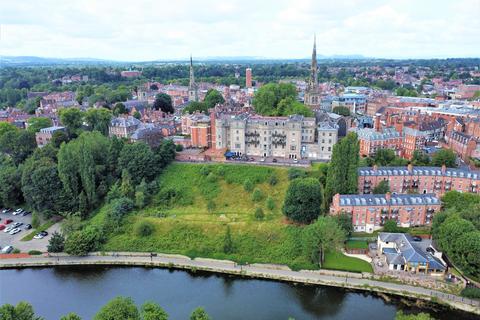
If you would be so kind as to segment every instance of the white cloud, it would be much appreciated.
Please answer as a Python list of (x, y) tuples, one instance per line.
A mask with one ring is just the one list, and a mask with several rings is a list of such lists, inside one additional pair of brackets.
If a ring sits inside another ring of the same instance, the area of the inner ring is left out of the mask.
[(93, 0), (76, 1), (62, 0), (0, 0), (0, 55), (30, 55), (64, 57), (93, 57), (122, 60), (180, 59), (188, 57), (191, 52), (195, 56), (257, 56), (293, 58), (308, 57), (310, 53), (313, 33), (317, 32), (318, 52), (325, 55), (342, 54), (360, 54), (379, 57), (424, 57), (479, 56), (480, 49), (480, 0), (433, 1), (395, 0), (271, 0), (265, 1), (243, 0), (217, 1), (159, 0), (155, 1)]

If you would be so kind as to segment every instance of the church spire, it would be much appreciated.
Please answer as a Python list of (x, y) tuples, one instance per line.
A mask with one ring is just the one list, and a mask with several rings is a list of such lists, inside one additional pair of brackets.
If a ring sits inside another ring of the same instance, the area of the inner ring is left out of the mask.
[(314, 34), (314, 41), (312, 55), (311, 66), (310, 85), (312, 89), (318, 86), (318, 68), (317, 64), (316, 47), (316, 34)]
[(193, 65), (192, 54), (190, 57), (190, 70), (189, 89), (189, 101), (198, 101), (198, 90), (197, 85), (195, 82)]

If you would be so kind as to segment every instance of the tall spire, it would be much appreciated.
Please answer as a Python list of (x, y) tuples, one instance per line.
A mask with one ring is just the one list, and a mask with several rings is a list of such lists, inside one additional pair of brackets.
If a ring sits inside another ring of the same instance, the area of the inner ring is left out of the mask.
[(198, 90), (197, 85), (195, 82), (194, 74), (193, 63), (192, 54), (190, 57), (190, 70), (189, 89), (189, 100), (192, 101), (198, 101)]
[(318, 68), (317, 64), (316, 47), (316, 34), (314, 34), (314, 41), (312, 55), (311, 66), (310, 85), (312, 89), (318, 86)]

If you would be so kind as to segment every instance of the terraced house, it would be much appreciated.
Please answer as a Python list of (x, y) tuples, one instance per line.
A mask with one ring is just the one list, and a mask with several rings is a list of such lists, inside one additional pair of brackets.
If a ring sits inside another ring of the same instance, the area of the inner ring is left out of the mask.
[(388, 194), (378, 194), (372, 195), (368, 194), (360, 195), (344, 195), (336, 194), (333, 198), (330, 208), (330, 214), (335, 215), (342, 213), (349, 213), (352, 217), (352, 223), (356, 232), (366, 232), (371, 233), (383, 227), (386, 220), (396, 220), (398, 226), (407, 227), (430, 225), (432, 221), (434, 214), (440, 210), (441, 206), (440, 200), (433, 194)]
[(436, 197), (440, 197), (447, 192), (453, 190), (480, 194), (480, 172), (467, 169), (462, 169), (442, 167), (416, 167), (409, 165), (406, 167), (363, 167), (358, 169), (358, 191), (362, 194), (370, 194), (375, 187), (382, 181), (388, 181), (391, 193), (403, 193), (412, 192), (422, 194), (434, 193)]

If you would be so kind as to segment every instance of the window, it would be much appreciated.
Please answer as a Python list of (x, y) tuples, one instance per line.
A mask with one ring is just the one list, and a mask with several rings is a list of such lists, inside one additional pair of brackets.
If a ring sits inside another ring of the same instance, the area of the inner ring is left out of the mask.
[(290, 151), (295, 151), (296, 150), (296, 146), (292, 145), (290, 149), (292, 150)]
[(239, 149), (240, 148), (240, 144), (235, 144), (235, 148)]

